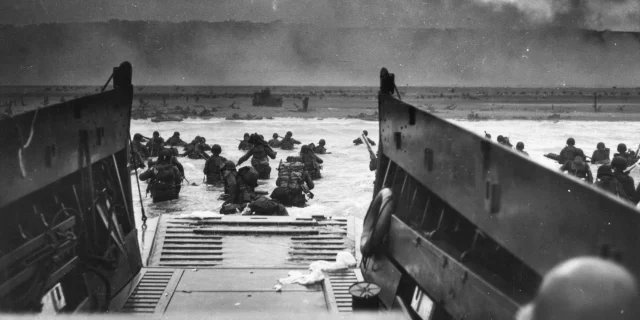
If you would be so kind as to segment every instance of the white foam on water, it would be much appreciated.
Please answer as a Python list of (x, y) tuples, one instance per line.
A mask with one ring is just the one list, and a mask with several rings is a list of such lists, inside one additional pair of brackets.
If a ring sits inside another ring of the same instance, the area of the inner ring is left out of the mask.
[[(185, 170), (189, 169), (187, 170), (196, 170), (196, 168), (194, 164), (190, 163), (184, 163), (183, 166), (185, 169)], [(179, 151), (181, 151), (180, 149)]]

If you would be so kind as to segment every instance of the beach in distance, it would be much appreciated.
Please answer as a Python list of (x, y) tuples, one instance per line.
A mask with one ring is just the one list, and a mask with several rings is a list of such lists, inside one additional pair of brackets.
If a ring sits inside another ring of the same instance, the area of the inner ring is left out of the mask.
[[(415, 87), (401, 86), (402, 100), (447, 119), (466, 119), (474, 121), (490, 120), (585, 121), (640, 121), (640, 88), (529, 88), (465, 87)], [(243, 119), (253, 119), (274, 117), (319, 118), (357, 118), (365, 120), (377, 120), (377, 87), (269, 87), (270, 95), (275, 99), (282, 98), (281, 107), (253, 106), (254, 94), (262, 91), (266, 87), (250, 86), (134, 86), (133, 118), (152, 118), (159, 114), (185, 118), (212, 117)], [(60, 86), (0, 86), (0, 113), (16, 114), (47, 105), (55, 104), (101, 91), (99, 86)], [(304, 97), (309, 97), (307, 112), (302, 111)]]

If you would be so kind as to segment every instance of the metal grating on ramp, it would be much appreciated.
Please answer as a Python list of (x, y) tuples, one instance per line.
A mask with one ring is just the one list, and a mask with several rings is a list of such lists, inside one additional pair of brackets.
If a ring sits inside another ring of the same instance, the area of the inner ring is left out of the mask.
[(153, 243), (161, 246), (159, 251), (151, 265), (157, 266), (186, 268), (195, 267), (211, 267), (219, 265), (222, 261), (223, 237), (218, 235), (194, 233), (194, 226), (204, 222), (220, 220), (218, 217), (202, 219), (198, 218), (181, 218), (183, 217), (164, 220), (159, 226), (162, 230), (159, 241)]
[(308, 262), (319, 260), (335, 261), (337, 252), (348, 250), (342, 235), (319, 235), (317, 236), (302, 236), (292, 237), (292, 243), (290, 252), (291, 260), (295, 261)]
[(318, 235), (308, 235), (291, 237), (292, 242), (290, 254), (290, 260), (305, 263), (320, 260), (335, 261), (337, 253), (342, 251), (349, 250), (345, 240), (347, 232), (347, 221), (336, 219), (334, 220), (327, 220), (318, 222), (319, 225), (327, 227), (325, 230), (320, 231)]
[(333, 307), (334, 311), (341, 313), (347, 313), (352, 312), (352, 300), (351, 295), (348, 291), (349, 287), (355, 283), (361, 280), (352, 269), (338, 271), (328, 272), (324, 282), (328, 296), (327, 297), (329, 305)]
[(229, 215), (218, 217), (204, 217), (186, 216), (178, 217), (164, 216), (160, 217), (149, 259), (147, 265), (155, 267), (192, 268), (231, 267), (244, 267), (258, 264), (263, 266), (280, 267), (305, 264), (319, 260), (335, 261), (337, 253), (343, 251), (353, 252), (353, 244), (347, 240), (347, 219), (327, 219), (318, 221), (314, 219), (285, 217), (261, 216), (243, 216)]
[(162, 269), (146, 269), (141, 279), (125, 303), (121, 311), (125, 313), (148, 314), (152, 314), (158, 312), (162, 313), (166, 307), (182, 274), (182, 270)]

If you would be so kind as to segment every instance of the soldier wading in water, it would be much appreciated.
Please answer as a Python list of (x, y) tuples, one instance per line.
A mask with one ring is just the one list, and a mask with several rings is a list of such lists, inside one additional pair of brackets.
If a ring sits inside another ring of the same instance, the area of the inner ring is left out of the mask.
[(273, 151), (269, 145), (264, 141), (260, 135), (254, 133), (248, 140), (252, 147), (247, 153), (238, 160), (236, 166), (239, 166), (250, 157), (252, 157), (251, 164), (253, 168), (255, 168), (259, 175), (259, 179), (269, 179), (271, 170), (267, 156), (272, 159), (275, 159), (277, 153)]

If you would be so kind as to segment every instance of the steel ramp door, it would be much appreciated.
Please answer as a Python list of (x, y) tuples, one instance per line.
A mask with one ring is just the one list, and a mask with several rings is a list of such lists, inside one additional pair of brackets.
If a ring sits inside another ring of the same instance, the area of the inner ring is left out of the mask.
[[(195, 316), (223, 314), (252, 313), (260, 312), (271, 313), (308, 313), (315, 314), (329, 312), (321, 283), (307, 287), (296, 284), (284, 285), (281, 292), (276, 292), (273, 288), (278, 278), (285, 277), (291, 269), (221, 269), (207, 268), (205, 269), (190, 269), (184, 270), (182, 277), (165, 312), (166, 317), (178, 317), (182, 318), (191, 314)], [(306, 274), (306, 269), (297, 270)]]
[[(143, 278), (140, 288), (134, 289), (125, 306), (130, 309), (122, 311), (151, 313), (165, 317), (211, 316), (229, 314), (236, 316), (243, 313), (252, 314), (260, 313), (261, 317), (273, 317), (284, 314), (325, 314), (331, 312), (351, 312), (351, 300), (346, 290), (351, 283), (363, 280), (352, 270), (348, 270), (327, 274), (324, 281), (310, 286), (295, 284), (284, 285), (279, 293), (274, 288), (278, 279), (287, 277), (290, 270), (308, 274), (309, 263), (318, 260), (335, 261), (337, 252), (345, 251), (354, 254), (353, 223), (344, 218), (317, 220), (309, 218), (279, 217), (224, 216), (204, 217), (162, 215), (159, 220), (148, 263), (154, 277)], [(153, 290), (154, 297), (149, 295), (149, 290)]]

